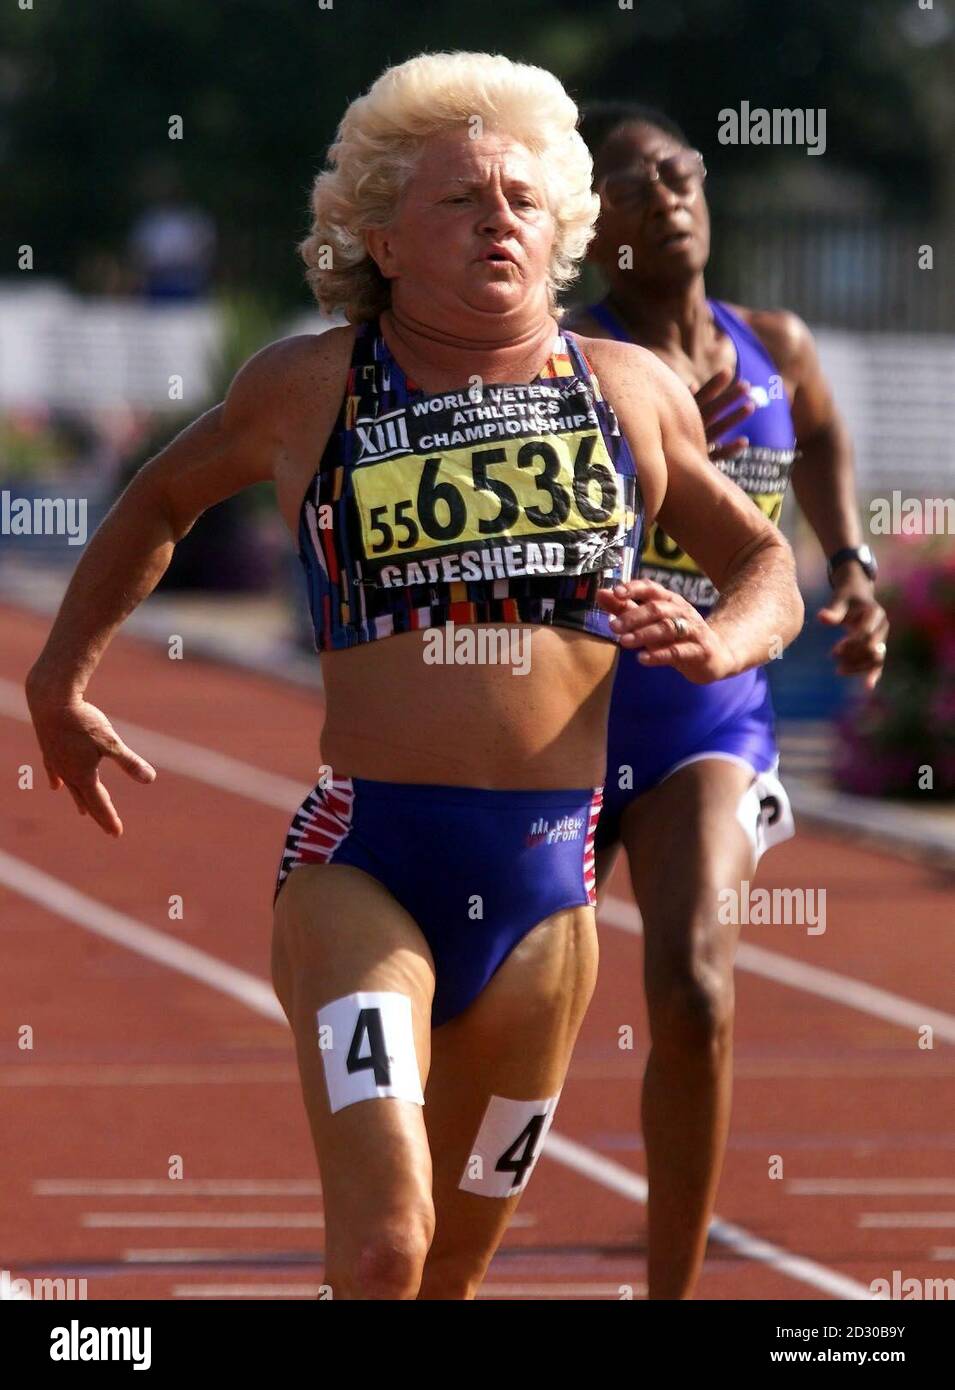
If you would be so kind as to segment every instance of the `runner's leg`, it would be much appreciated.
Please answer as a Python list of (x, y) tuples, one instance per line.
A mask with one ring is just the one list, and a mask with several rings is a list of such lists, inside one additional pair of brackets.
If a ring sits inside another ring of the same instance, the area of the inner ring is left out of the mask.
[[(303, 1095), (321, 1172), (326, 1225), (326, 1280), (334, 1298), (389, 1299), (415, 1298), (434, 1227), (430, 1156), (421, 1105), (406, 1097), (413, 1087), (402, 1081), (403, 1098), (375, 1096), (333, 1110), (330, 1083), (345, 1102), (371, 1075), (376, 1033), (384, 1032), (385, 1067), (428, 1079), (434, 970), (430, 952), (418, 926), (380, 883), (356, 867), (330, 864), (297, 866), (288, 876), (276, 901), (273, 940), (273, 982), (294, 1034)], [(342, 1026), (320, 1040), (318, 1012), (359, 993), (397, 995), (410, 1002), (411, 1029), (402, 1034), (387, 1013), (360, 1017), (361, 1000), (341, 1004)]]
[(733, 964), (739, 928), (718, 922), (719, 890), (738, 887), (755, 868), (752, 846), (735, 812), (754, 775), (736, 763), (714, 758), (689, 764), (631, 803), (621, 819), (621, 833), (644, 926), (645, 980), (651, 1042), (642, 1095), (642, 1117), (649, 1186), (648, 1211), (649, 1297), (690, 1298), (705, 1254), (707, 1229), (717, 1189), (730, 1120), (732, 1076)]

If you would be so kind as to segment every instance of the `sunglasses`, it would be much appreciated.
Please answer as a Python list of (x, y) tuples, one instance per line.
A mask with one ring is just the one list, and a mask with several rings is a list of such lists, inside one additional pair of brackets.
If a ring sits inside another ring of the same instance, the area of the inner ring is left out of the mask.
[(688, 194), (703, 186), (707, 173), (702, 154), (695, 150), (683, 150), (662, 160), (643, 159), (638, 166), (605, 176), (598, 185), (597, 191), (603, 202), (610, 208), (632, 209), (643, 206), (649, 199), (652, 184), (662, 182), (676, 194)]

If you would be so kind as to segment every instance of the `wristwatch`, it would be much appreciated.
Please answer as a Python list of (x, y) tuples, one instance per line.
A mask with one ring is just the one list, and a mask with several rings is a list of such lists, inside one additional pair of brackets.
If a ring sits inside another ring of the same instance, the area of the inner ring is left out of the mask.
[(869, 546), (863, 545), (857, 548), (849, 547), (842, 548), (829, 557), (827, 563), (827, 568), (830, 585), (834, 583), (834, 571), (841, 566), (849, 561), (856, 560), (870, 580), (874, 582), (877, 576), (878, 568), (874, 555)]

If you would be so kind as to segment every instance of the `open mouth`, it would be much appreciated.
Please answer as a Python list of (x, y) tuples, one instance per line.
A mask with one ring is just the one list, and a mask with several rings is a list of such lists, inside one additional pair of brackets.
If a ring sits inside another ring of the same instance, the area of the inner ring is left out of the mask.
[(515, 258), (505, 250), (498, 248), (494, 248), (486, 253), (481, 259), (488, 261), (503, 263), (516, 264)]
[(680, 231), (669, 234), (661, 240), (660, 245), (663, 249), (686, 244), (691, 238), (691, 233), (687, 231)]

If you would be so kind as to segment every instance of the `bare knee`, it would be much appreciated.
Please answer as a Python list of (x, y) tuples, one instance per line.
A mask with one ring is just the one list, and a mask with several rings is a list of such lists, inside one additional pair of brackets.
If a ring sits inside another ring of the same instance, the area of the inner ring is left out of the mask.
[(723, 1051), (731, 1043), (734, 1015), (734, 987), (731, 961), (723, 952), (717, 960), (703, 948), (688, 946), (686, 950), (672, 953), (648, 975), (647, 994), (651, 1032), (654, 1048), (709, 1056)]
[(433, 1212), (425, 1208), (380, 1223), (355, 1243), (353, 1251), (343, 1260), (340, 1270), (330, 1269), (327, 1274), (334, 1296), (365, 1300), (409, 1300), (417, 1296), (434, 1230)]

